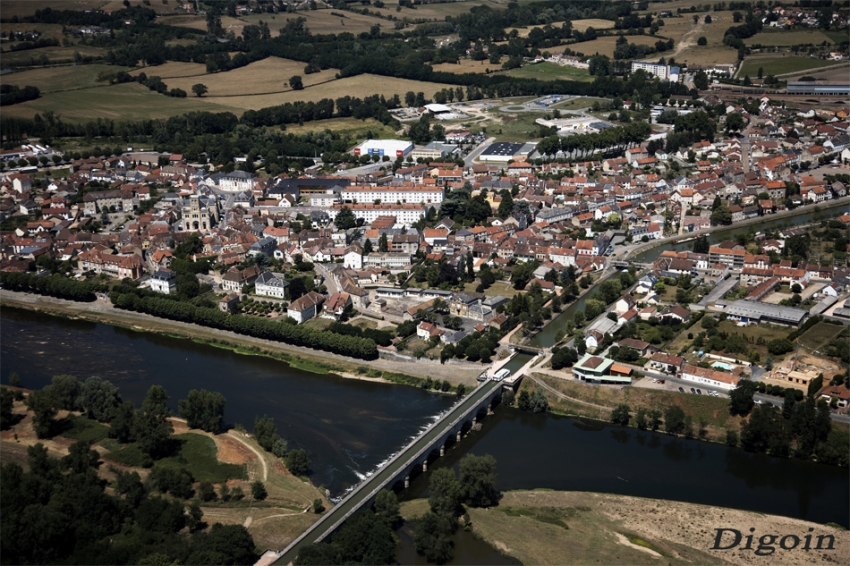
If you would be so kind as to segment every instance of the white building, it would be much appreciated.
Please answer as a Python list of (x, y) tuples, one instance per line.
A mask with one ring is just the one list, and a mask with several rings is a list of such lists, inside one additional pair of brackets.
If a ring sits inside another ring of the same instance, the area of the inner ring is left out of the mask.
[(415, 146), (412, 142), (400, 140), (368, 140), (354, 148), (354, 154), (358, 156), (363, 155), (378, 155), (382, 157), (387, 156), (393, 160), (398, 157), (402, 157), (408, 154)]
[(152, 291), (164, 294), (169, 294), (176, 289), (176, 273), (168, 269), (161, 269), (151, 276), (150, 287)]
[(631, 64), (631, 71), (642, 70), (664, 81), (678, 82), (680, 73), (680, 68), (661, 64), (636, 61)]
[(263, 296), (267, 296), (281, 299), (285, 299), (285, 291), (288, 284), (282, 277), (270, 272), (262, 272), (255, 282), (255, 294)]
[(223, 173), (215, 176), (214, 179), (219, 189), (228, 192), (240, 192), (245, 191), (249, 192), (253, 190), (254, 186), (254, 174), (238, 170), (228, 173)]
[(443, 187), (415, 186), (383, 186), (379, 187), (361, 186), (345, 187), (341, 193), (342, 202), (373, 203), (378, 200), (382, 203), (398, 203), (433, 204), (442, 203), (444, 196), (444, 191)]
[(410, 204), (355, 204), (345, 205), (337, 204), (327, 211), (332, 221), (336, 216), (343, 206), (347, 206), (354, 214), (356, 218), (362, 218), (365, 224), (371, 224), (380, 216), (395, 216), (397, 224), (402, 224), (408, 226), (416, 222), (425, 216), (428, 205)]
[(682, 379), (705, 385), (711, 386), (729, 391), (737, 387), (740, 378), (732, 374), (713, 370), (708, 368), (702, 368), (685, 363), (681, 376)]
[(372, 253), (362, 258), (363, 265), (367, 267), (382, 267), (392, 269), (397, 269), (409, 267), (411, 263), (411, 255), (406, 253), (385, 252), (381, 253)]

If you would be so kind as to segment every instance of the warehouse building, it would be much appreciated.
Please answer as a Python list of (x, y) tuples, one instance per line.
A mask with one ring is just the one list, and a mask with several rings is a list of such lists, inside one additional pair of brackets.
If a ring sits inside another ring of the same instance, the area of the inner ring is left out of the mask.
[(367, 155), (373, 156), (377, 155), (381, 157), (387, 156), (393, 160), (398, 157), (406, 156), (415, 146), (412, 142), (401, 140), (368, 140), (353, 149), (356, 156)]
[[(727, 315), (729, 320), (750, 324), (771, 323), (799, 327), (810, 313), (806, 310), (797, 308), (758, 302), (742, 299), (733, 302), (725, 306), (723, 310)], [(718, 301), (719, 306), (723, 301)]]
[(500, 142), (490, 144), (477, 159), (482, 162), (498, 162), (507, 163), (514, 160), (524, 160), (536, 149), (536, 144), (528, 143)]
[(787, 94), (815, 95), (830, 96), (845, 96), (850, 95), (850, 83), (832, 84), (816, 83), (818, 82), (800, 81), (796, 82), (788, 81), (786, 90)]

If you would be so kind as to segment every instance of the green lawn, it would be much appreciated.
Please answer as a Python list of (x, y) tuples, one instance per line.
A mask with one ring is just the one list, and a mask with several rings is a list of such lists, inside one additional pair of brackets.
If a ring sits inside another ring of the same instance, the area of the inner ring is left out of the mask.
[(333, 321), (329, 319), (325, 318), (314, 318), (304, 322), (304, 326), (315, 329), (322, 330), (328, 327)]
[(108, 427), (94, 420), (81, 416), (70, 414), (57, 425), (67, 427), (59, 435), (79, 441), (83, 441), (95, 443), (107, 438), (109, 430)]
[(187, 469), (192, 475), (195, 481), (202, 481), (206, 480), (216, 483), (222, 483), (229, 479), (248, 479), (244, 465), (226, 464), (219, 462), (216, 457), (217, 453), (217, 448), (213, 439), (199, 434), (186, 433), (171, 437), (181, 443), (180, 452), (173, 456), (157, 461), (157, 466)]
[(553, 63), (544, 62), (535, 64), (529, 64), (517, 69), (513, 69), (499, 74), (504, 74), (512, 77), (530, 79), (536, 79), (545, 81), (563, 79), (567, 80), (588, 81), (592, 81), (593, 78), (586, 69), (580, 69), (572, 67), (563, 66)]
[(596, 99), (580, 97), (555, 104), (553, 107), (562, 110), (574, 110), (593, 107), (594, 102), (601, 102), (600, 100)]
[(772, 75), (777, 75), (811, 69), (816, 69), (824, 66), (837, 64), (836, 62), (806, 57), (792, 57), (794, 56), (780, 57), (758, 58), (746, 58), (737, 76), (741, 78), (748, 75), (752, 78), (757, 77), (759, 68), (763, 69), (763, 76)]

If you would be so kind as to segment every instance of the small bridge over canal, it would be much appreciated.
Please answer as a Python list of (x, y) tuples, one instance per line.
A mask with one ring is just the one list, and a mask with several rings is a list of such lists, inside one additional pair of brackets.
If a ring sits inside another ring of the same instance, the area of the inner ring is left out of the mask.
[(301, 548), (312, 543), (320, 542), (339, 528), (348, 518), (362, 507), (371, 505), (380, 490), (393, 488), (397, 483), (408, 487), (411, 475), (418, 471), (426, 472), (429, 461), (444, 454), (447, 444), (459, 441), (463, 432), (467, 431), (475, 425), (480, 417), (491, 412), (493, 403), (501, 398), (503, 383), (487, 380), (463, 398), (438, 421), (433, 424), (370, 477), (360, 484), (285, 549), (275, 564), (285, 565), (293, 562)]

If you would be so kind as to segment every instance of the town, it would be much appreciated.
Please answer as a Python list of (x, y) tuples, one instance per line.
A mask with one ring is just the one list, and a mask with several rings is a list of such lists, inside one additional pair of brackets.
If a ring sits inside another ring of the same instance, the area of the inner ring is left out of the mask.
[(847, 548), (847, 446), (850, 421), (850, 20), (846, 0), (787, 3), (570, 0), (315, 0), (3, 0), (0, 31), (0, 287), (3, 370), (0, 400), (4, 563), (360, 564), (433, 563), (559, 564), (672, 562), (772, 565), (778, 555), (803, 564), (831, 563)]

